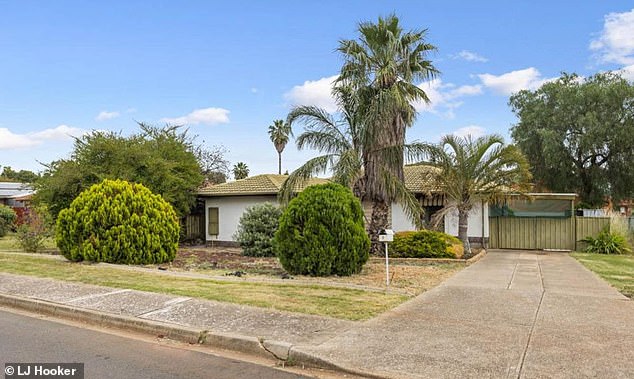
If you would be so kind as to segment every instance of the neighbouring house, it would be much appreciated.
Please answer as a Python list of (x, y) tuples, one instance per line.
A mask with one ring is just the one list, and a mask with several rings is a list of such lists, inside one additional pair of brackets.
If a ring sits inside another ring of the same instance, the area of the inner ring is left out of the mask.
[(617, 210), (620, 215), (630, 217), (634, 215), (634, 200), (632, 199), (626, 199), (628, 200), (623, 200), (618, 203), (616, 207)]
[(15, 212), (17, 216), (16, 224), (20, 225), (23, 221), (34, 192), (33, 188), (28, 185), (28, 184), (12, 182), (0, 182), (0, 204), (11, 207)]
[[(288, 175), (281, 175), (263, 174), (244, 179), (205, 187), (198, 191), (199, 199), (204, 200), (205, 216), (205, 239), (207, 243), (222, 245), (236, 245), (233, 236), (237, 229), (240, 217), (249, 206), (266, 202), (278, 203), (277, 194)], [(424, 223), (430, 226), (431, 216), (443, 207), (445, 198), (441, 191), (434, 189), (426, 179), (425, 171), (429, 166), (404, 166), (405, 186), (413, 192), (425, 210)], [(487, 241), (489, 236), (488, 223), (488, 205), (482, 201), (479, 206), (474, 207), (469, 216), (468, 232), (470, 241), (476, 244), (480, 244)], [(416, 230), (414, 224), (409, 220), (401, 206), (393, 203), (391, 210), (391, 227), (396, 231)], [(437, 228), (453, 235), (458, 235), (458, 220), (457, 213), (451, 213), (445, 216), (444, 222)], [(306, 186), (328, 182), (327, 179), (313, 178)], [(371, 205), (368, 201), (363, 203), (366, 216), (366, 223), (371, 211)]]
[(12, 182), (0, 182), (0, 204), (1, 204), (15, 208), (25, 208), (29, 203), (34, 192), (33, 188), (28, 185), (28, 184)]

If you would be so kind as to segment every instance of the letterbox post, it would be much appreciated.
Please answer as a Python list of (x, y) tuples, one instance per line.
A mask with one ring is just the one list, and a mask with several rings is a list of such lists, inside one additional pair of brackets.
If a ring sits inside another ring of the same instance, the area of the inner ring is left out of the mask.
[(385, 251), (386, 273), (386, 289), (389, 289), (389, 262), (388, 247), (388, 243), (393, 241), (393, 237), (394, 233), (393, 230), (389, 229), (382, 229), (379, 234), (379, 240), (380, 242), (384, 242), (385, 246)]

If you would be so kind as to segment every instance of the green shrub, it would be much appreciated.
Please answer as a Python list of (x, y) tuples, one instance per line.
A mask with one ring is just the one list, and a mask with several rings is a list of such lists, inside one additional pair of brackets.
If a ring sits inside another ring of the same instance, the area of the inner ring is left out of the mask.
[(461, 258), (464, 251), (461, 241), (457, 238), (444, 233), (430, 230), (422, 230), (418, 231), (408, 231), (395, 233), (394, 240), (389, 246), (390, 255), (394, 257), (405, 258)]
[(18, 246), (26, 252), (35, 253), (40, 252), (44, 247), (45, 240), (53, 235), (53, 223), (50, 214), (45, 208), (40, 207), (38, 208), (30, 208), (24, 215), (24, 221), (17, 229), (16, 238)]
[(605, 254), (625, 254), (633, 252), (628, 246), (628, 242), (626, 237), (620, 233), (610, 232), (609, 228), (605, 227), (595, 238), (589, 236), (581, 240), (587, 244), (585, 251), (590, 253)]
[(349, 275), (360, 272), (363, 265), (368, 260), (370, 241), (364, 229), (363, 212), (360, 202), (349, 189), (337, 184), (330, 183), (308, 187), (288, 204), (281, 217), (279, 228), (275, 235), (275, 244), (281, 264), (290, 274), (302, 274), (314, 276), (341, 275)]
[(0, 204), (0, 237), (4, 237), (7, 233), (13, 226), (17, 216), (14, 210), (10, 207)]
[(247, 208), (240, 219), (237, 231), (233, 238), (240, 243), (244, 256), (263, 257), (270, 257), (276, 255), (273, 245), (273, 239), (279, 224), (279, 220), (282, 212), (279, 208), (270, 203), (264, 203)]
[(133, 184), (119, 180), (105, 180), (101, 183), (94, 185), (79, 195), (70, 206), (59, 213), (56, 228), (56, 243), (63, 255), (68, 259), (74, 261), (85, 260), (99, 262), (139, 264), (164, 263), (174, 259), (178, 247), (179, 231), (179, 224), (174, 208), (160, 196), (154, 194), (142, 184)]

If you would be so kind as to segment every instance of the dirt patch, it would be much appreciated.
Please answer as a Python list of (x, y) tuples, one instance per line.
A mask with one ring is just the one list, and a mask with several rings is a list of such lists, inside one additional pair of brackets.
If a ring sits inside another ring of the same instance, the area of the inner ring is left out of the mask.
[(279, 263), (278, 259), (274, 257), (254, 257), (242, 256), (240, 248), (226, 248), (216, 247), (212, 248), (198, 247), (181, 248), (172, 264), (173, 268), (191, 271), (217, 270), (232, 271), (239, 271), (249, 274), (281, 276), (286, 273)]

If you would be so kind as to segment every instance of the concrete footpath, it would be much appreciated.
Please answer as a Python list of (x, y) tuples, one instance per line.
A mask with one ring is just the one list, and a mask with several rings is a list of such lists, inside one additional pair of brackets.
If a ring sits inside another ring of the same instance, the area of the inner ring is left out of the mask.
[(61, 317), (72, 318), (108, 327), (116, 327), (280, 359), (294, 363), (314, 365), (373, 377), (412, 378), (634, 378), (634, 302), (625, 297), (564, 253), (492, 251), (477, 263), (463, 270), (439, 286), (378, 317), (365, 322), (352, 322), (182, 297), (94, 286), (0, 273), (0, 305), (18, 308)]

